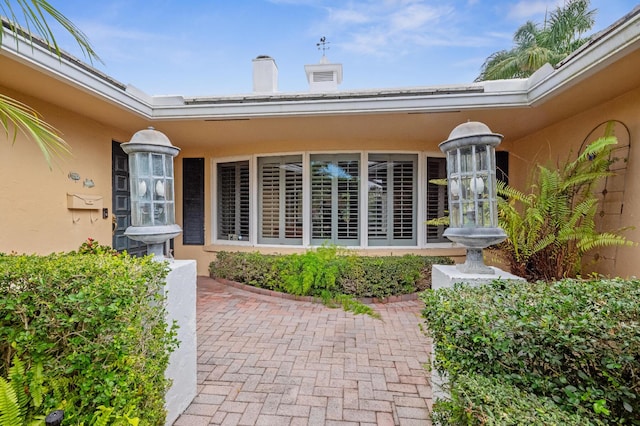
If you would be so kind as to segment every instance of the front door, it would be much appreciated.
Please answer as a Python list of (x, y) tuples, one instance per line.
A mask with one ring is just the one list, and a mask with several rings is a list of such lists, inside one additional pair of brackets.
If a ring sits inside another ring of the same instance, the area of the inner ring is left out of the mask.
[(131, 225), (131, 210), (130, 197), (129, 174), (128, 156), (122, 149), (119, 143), (114, 141), (112, 144), (112, 191), (113, 221), (113, 235), (112, 244), (113, 248), (120, 252), (126, 250), (130, 255), (137, 256), (143, 256), (147, 254), (147, 246), (140, 242), (129, 239), (124, 233), (127, 227)]

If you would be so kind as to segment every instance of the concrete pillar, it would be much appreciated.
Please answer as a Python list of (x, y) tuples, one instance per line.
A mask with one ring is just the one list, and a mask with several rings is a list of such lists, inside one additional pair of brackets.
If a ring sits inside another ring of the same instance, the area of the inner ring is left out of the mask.
[(169, 364), (164, 376), (173, 382), (165, 397), (165, 406), (167, 410), (165, 426), (171, 426), (189, 405), (197, 394), (197, 348), (196, 325), (196, 260), (173, 260), (170, 264), (170, 271), (166, 279), (165, 294), (167, 298), (167, 323), (172, 324), (175, 320), (178, 325), (177, 337), (180, 342), (179, 347), (170, 355)]

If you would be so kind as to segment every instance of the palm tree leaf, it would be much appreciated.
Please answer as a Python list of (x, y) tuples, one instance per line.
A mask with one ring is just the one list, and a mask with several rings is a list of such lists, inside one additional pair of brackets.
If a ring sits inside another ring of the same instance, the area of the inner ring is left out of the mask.
[(52, 157), (61, 157), (70, 154), (70, 147), (63, 139), (55, 128), (44, 121), (35, 110), (20, 102), (6, 96), (0, 94), (0, 123), (7, 136), (12, 138), (14, 143), (19, 132), (30, 138), (36, 143), (42, 152), (51, 169)]
[[(43, 39), (47, 46), (59, 56), (61, 52), (55, 36), (47, 20), (46, 14), (52, 18), (57, 22), (72, 36), (79, 46), (83, 54), (88, 58), (92, 64), (94, 60), (102, 62), (87, 37), (77, 26), (51, 5), (49, 1), (43, 0), (4, 0), (0, 5), (0, 10), (4, 16), (8, 17), (8, 23), (12, 32), (16, 33), (20, 33), (32, 40), (32, 34), (35, 34)], [(12, 6), (13, 1), (18, 4), (22, 19), (16, 14), (16, 10)], [(26, 27), (26, 32), (21, 29), (19, 23), (21, 20)], [(0, 45), (2, 42), (2, 33), (0, 30)]]

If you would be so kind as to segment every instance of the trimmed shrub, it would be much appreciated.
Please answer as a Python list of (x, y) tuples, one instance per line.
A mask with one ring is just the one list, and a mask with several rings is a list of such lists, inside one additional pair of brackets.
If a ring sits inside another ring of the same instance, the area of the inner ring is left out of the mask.
[(442, 373), (446, 372), (454, 382), (461, 373), (489, 376), (512, 384), (524, 391), (550, 398), (561, 408), (569, 412), (581, 409), (604, 422), (640, 424), (640, 280), (593, 279), (588, 281), (568, 280), (552, 283), (511, 284), (497, 281), (492, 284), (473, 288), (464, 286), (423, 293), (422, 298), (426, 305), (423, 314), (435, 344), (436, 354), (435, 366)]
[(88, 255), (70, 253), (45, 256), (0, 256), (0, 378), (8, 375), (11, 361), (20, 360), (31, 375), (40, 372), (44, 389), (42, 400), (30, 409), (43, 416), (54, 409), (65, 409), (65, 424), (91, 424), (94, 415), (106, 412), (140, 419), (141, 424), (162, 425), (165, 418), (164, 397), (169, 384), (164, 376), (170, 354), (177, 346), (174, 327), (169, 326), (165, 319), (164, 297), (161, 291), (167, 271), (166, 265), (147, 258), (135, 258), (107, 253)]
[(452, 260), (444, 257), (422, 256), (415, 255), (370, 257), (353, 255), (344, 250), (333, 247), (321, 247), (301, 254), (283, 255), (264, 255), (259, 253), (219, 252), (215, 261), (210, 263), (209, 270), (212, 277), (222, 278), (258, 287), (300, 295), (321, 296), (324, 291), (346, 294), (356, 297), (370, 297), (383, 298), (394, 295), (408, 294), (427, 289), (431, 287), (431, 268), (433, 264), (453, 264)]
[(433, 404), (433, 420), (435, 424), (457, 426), (480, 426), (501, 425), (524, 426), (538, 425), (553, 426), (587, 426), (595, 424), (587, 416), (574, 413), (569, 413), (561, 409), (550, 399), (525, 392), (514, 386), (495, 379), (483, 376), (463, 373), (457, 376), (456, 380), (452, 387), (450, 400), (439, 400)]
[(344, 293), (353, 295), (357, 297), (373, 297), (382, 298), (394, 295), (407, 294), (425, 290), (431, 288), (431, 269), (434, 264), (453, 264), (450, 258), (412, 255), (371, 257), (351, 255), (348, 259), (346, 266), (338, 280), (338, 284)]

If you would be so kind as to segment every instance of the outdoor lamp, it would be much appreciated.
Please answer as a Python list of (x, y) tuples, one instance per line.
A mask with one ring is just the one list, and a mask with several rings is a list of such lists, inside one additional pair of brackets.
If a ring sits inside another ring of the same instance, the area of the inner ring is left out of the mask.
[(131, 217), (132, 225), (125, 230), (125, 235), (134, 240), (142, 242), (148, 245), (148, 253), (160, 259), (164, 258), (164, 248), (166, 241), (179, 235), (182, 231), (179, 225), (175, 224), (174, 185), (173, 158), (179, 153), (179, 148), (173, 146), (167, 136), (151, 127), (134, 133), (130, 142), (121, 144), (123, 151), (129, 155), (129, 163), (131, 202)]
[(457, 268), (463, 273), (494, 274), (494, 270), (484, 265), (482, 249), (502, 241), (506, 238), (506, 234), (498, 225), (495, 148), (501, 142), (503, 135), (492, 133), (488, 126), (480, 122), (466, 122), (455, 127), (447, 140), (438, 145), (446, 155), (450, 225), (443, 235), (452, 241), (467, 247), (466, 262)]

